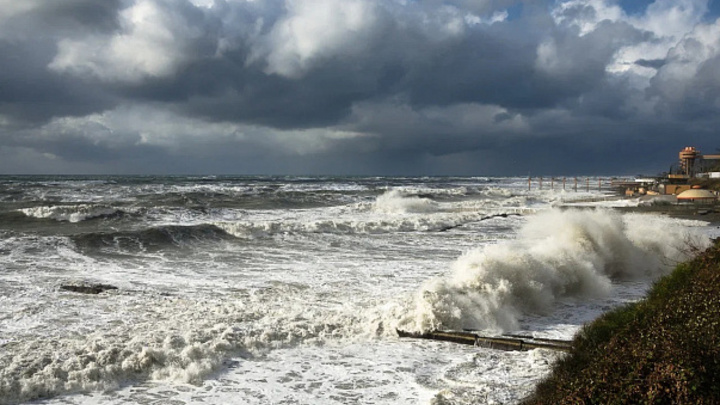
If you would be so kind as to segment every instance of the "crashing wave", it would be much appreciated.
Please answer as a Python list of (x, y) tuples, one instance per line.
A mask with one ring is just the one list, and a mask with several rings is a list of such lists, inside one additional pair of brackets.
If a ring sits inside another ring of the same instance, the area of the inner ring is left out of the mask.
[(676, 220), (656, 216), (624, 215), (604, 210), (587, 211), (569, 210), (553, 210), (533, 216), (521, 230), (517, 239), (505, 241), (466, 253), (454, 263), (452, 276), (427, 281), (408, 304), (399, 326), (405, 330), (422, 331), (437, 329), (470, 329), (500, 332), (516, 328), (522, 313), (547, 313), (558, 300), (569, 297), (592, 298), (608, 295), (613, 279), (655, 277), (666, 274), (675, 264), (689, 258), (693, 252), (708, 246), (708, 238), (682, 225)]
[(397, 214), (414, 213), (428, 213), (437, 211), (439, 205), (430, 199), (407, 195), (398, 189), (393, 189), (377, 197), (372, 209), (377, 212)]

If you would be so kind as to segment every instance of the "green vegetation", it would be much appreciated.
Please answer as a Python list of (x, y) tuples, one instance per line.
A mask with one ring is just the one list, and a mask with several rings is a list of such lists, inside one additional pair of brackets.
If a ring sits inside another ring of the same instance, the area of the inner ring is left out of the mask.
[(658, 281), (644, 300), (609, 312), (584, 328), (575, 339), (571, 353), (556, 364), (552, 375), (538, 386), (534, 395), (525, 404), (720, 404), (720, 240), (715, 245), (690, 262), (679, 265), (672, 274)]

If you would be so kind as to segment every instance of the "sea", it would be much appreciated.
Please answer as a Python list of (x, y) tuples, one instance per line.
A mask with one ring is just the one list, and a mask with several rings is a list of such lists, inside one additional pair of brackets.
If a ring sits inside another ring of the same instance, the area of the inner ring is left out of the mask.
[[(489, 336), (515, 335), (532, 338), (568, 340), (603, 312), (641, 298), (654, 281), (707, 245), (719, 231), (707, 222), (640, 213), (624, 213), (614, 208), (641, 204), (639, 200), (620, 196), (593, 177), (576, 188), (559, 181), (540, 183), (517, 177), (81, 176), (0, 176), (0, 404), (514, 404), (527, 397), (563, 354), (552, 350), (504, 351), (430, 340), (398, 337), (398, 331), (469, 330)], [(108, 286), (98, 295), (68, 290), (67, 286)]]

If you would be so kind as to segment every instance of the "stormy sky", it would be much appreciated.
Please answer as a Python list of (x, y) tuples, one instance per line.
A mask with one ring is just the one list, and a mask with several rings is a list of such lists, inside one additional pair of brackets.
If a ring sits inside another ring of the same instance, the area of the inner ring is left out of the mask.
[(694, 145), (706, 153), (717, 153), (720, 146), (720, 0), (557, 0), (61, 0), (0, 0), (0, 174), (249, 174), (496, 175), (653, 174), (667, 169), (683, 146)]

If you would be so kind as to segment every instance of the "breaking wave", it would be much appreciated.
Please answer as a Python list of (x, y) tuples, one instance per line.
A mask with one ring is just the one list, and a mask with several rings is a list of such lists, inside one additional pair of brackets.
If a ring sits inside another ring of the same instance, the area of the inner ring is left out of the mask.
[(118, 208), (103, 205), (85, 204), (79, 205), (43, 206), (28, 208), (18, 210), (29, 217), (44, 219), (52, 219), (58, 221), (70, 222), (74, 223), (97, 218), (117, 218), (131, 213)]
[(385, 220), (369, 221), (343, 220), (317, 220), (305, 222), (276, 221), (254, 222), (250, 221), (242, 222), (220, 222), (214, 224), (233, 236), (244, 239), (257, 239), (270, 238), (275, 235), (290, 234), (318, 233), (341, 234), (379, 234), (399, 232), (423, 232), (438, 231), (458, 226), (463, 223), (480, 217), (474, 215), (473, 218), (450, 218), (430, 220), (424, 219)]
[(453, 264), (453, 276), (428, 280), (409, 302), (399, 324), (399, 328), (415, 331), (424, 331), (436, 329), (470, 329), (498, 332), (516, 329), (522, 313), (547, 313), (558, 300), (565, 298), (592, 298), (608, 295), (613, 279), (642, 278), (654, 278), (667, 273), (674, 265), (691, 257), (694, 251), (709, 246), (709, 238), (669, 218), (628, 214), (624, 216), (610, 211), (553, 210), (533, 216), (521, 230), (517, 239), (505, 241), (466, 253)]
[(476, 222), (498, 217), (518, 216), (533, 212), (533, 210), (508, 208), (483, 212), (445, 213), (430, 216), (415, 216), (391, 218), (386, 217), (363, 220), (353, 219), (321, 219), (290, 221), (238, 221), (214, 222), (213, 225), (238, 238), (245, 239), (257, 239), (270, 238), (276, 235), (291, 234), (321, 233), (336, 234), (381, 234), (411, 232), (441, 232), (462, 226), (469, 223)]
[(377, 197), (372, 209), (377, 212), (398, 214), (411, 213), (427, 213), (436, 211), (438, 208), (438, 204), (430, 199), (407, 195), (397, 189), (393, 189)]

